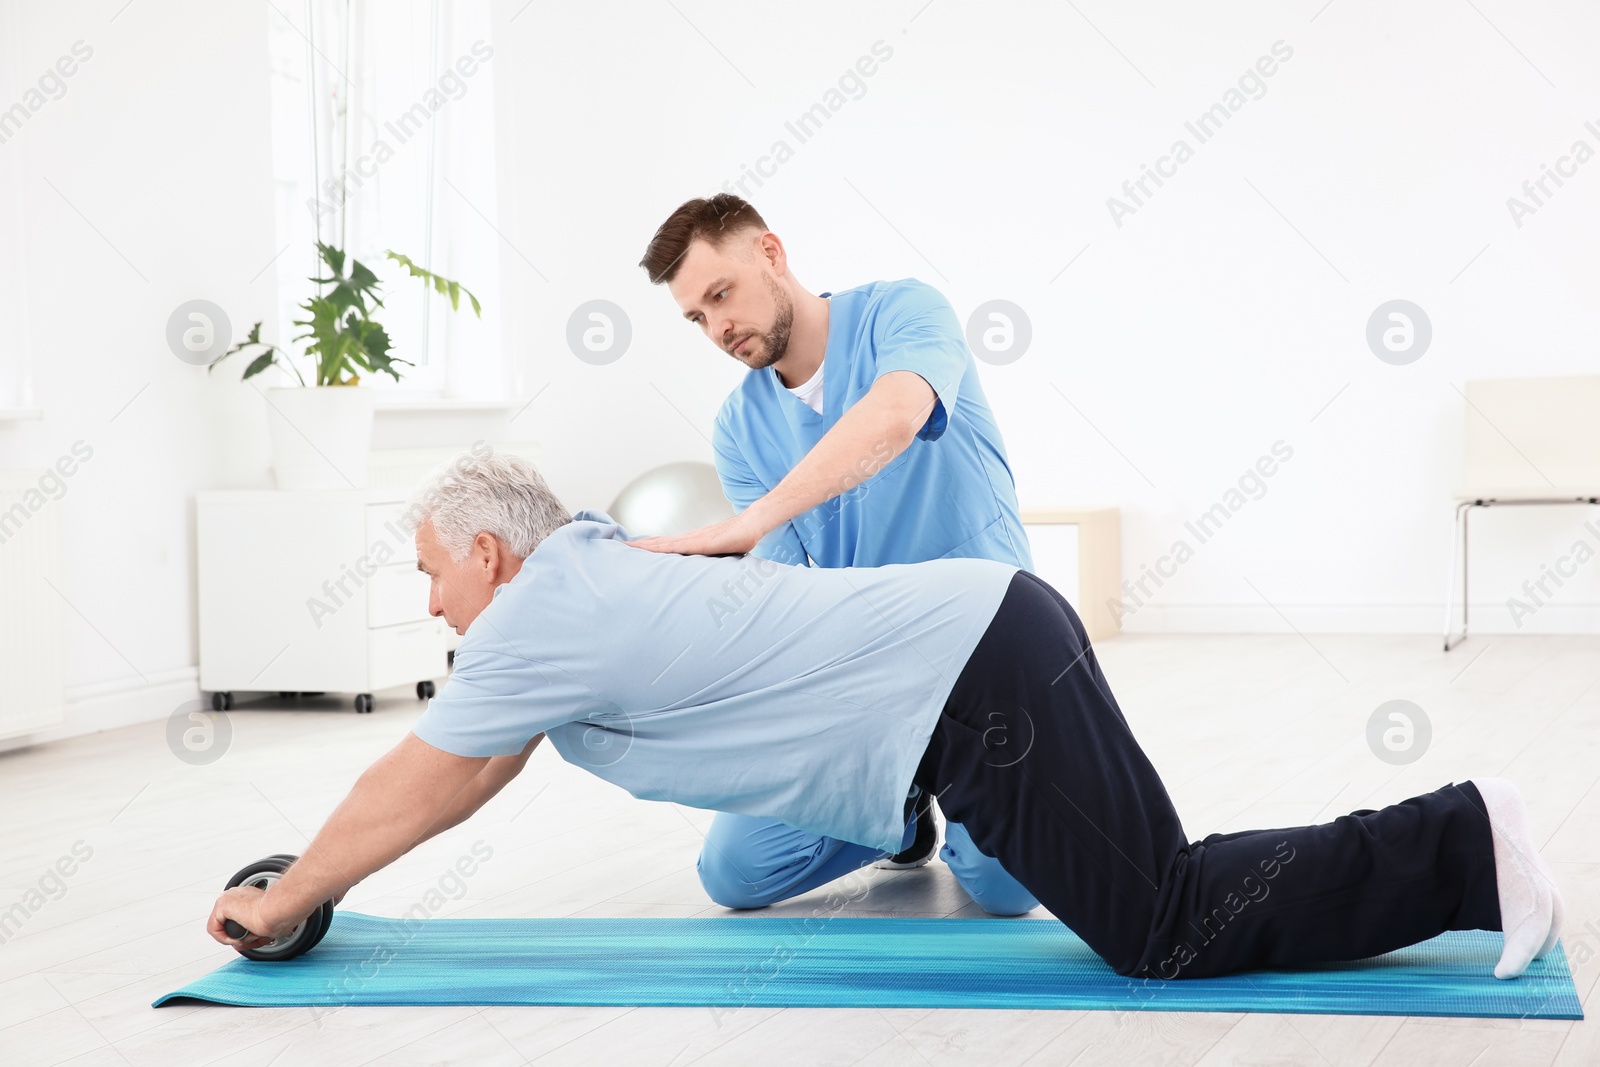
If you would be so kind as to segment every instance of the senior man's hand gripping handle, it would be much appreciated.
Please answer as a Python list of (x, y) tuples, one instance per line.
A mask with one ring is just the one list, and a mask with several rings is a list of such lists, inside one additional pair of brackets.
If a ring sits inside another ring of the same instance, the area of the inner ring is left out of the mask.
[(225, 891), (218, 899), (207, 924), (208, 932), (219, 942), (253, 949), (289, 932), (324, 900), (341, 897), (349, 887), (422, 842), (468, 818), (520, 771), (543, 736), (536, 736), (518, 756), (469, 758), (442, 752), (410, 734), (365, 772), (300, 857), (268, 891), (243, 886)]

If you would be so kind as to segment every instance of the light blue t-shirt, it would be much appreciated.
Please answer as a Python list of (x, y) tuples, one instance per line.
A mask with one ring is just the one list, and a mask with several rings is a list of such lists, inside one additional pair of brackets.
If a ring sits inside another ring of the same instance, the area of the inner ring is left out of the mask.
[(739, 511), (774, 488), (883, 374), (904, 369), (921, 375), (937, 394), (935, 408), (909, 448), (859, 486), (816, 507), (766, 535), (754, 554), (801, 565), (808, 557), (820, 567), (870, 566), (951, 557), (995, 559), (1031, 571), (1032, 562), (1001, 435), (982, 389), (975, 363), (953, 309), (936, 289), (912, 278), (871, 284), (831, 294), (828, 336), (823, 364), (823, 409), (819, 414), (785, 388), (771, 367), (750, 371), (720, 409), (712, 435), (716, 462), (727, 497)]
[(639, 797), (779, 819), (791, 826), (893, 852), (904, 835), (903, 803), (945, 700), (1000, 603), (1017, 568), (989, 560), (955, 559), (873, 568), (822, 569), (781, 564), (759, 557), (681, 556), (628, 547), (626, 533), (603, 512), (585, 511), (545, 539), (466, 631), (448, 681), (412, 729), (421, 740), (449, 753), (472, 757), (516, 754), (536, 733), (545, 732), (562, 756)]

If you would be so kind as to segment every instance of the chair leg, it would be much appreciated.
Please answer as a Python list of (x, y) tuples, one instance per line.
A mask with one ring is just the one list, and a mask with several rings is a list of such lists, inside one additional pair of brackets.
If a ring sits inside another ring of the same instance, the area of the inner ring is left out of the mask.
[(1462, 583), (1463, 601), (1461, 642), (1467, 638), (1469, 626), (1470, 598), (1468, 584), (1469, 538), (1470, 515), (1472, 508), (1469, 504), (1462, 512)]
[[(1457, 505), (1455, 520), (1455, 528), (1452, 532), (1452, 554), (1449, 580), (1447, 584), (1447, 593), (1443, 650), (1448, 652), (1466, 639), (1468, 631), (1468, 606), (1467, 602), (1468, 570), (1468, 517), (1475, 502), (1467, 501)], [(1463, 596), (1462, 627), (1460, 637), (1453, 640), (1453, 596), (1455, 567), (1458, 551), (1461, 564), (1461, 576)]]

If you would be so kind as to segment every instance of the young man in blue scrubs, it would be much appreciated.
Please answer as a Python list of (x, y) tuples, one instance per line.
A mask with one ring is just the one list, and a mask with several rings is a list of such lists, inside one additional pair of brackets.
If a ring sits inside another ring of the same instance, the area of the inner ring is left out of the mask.
[[(948, 558), (990, 559), (1031, 571), (1032, 563), (1001, 438), (959, 323), (944, 296), (916, 279), (875, 283), (818, 297), (805, 289), (789, 270), (783, 244), (749, 203), (728, 193), (681, 204), (655, 233), (641, 263), (653, 284), (666, 284), (685, 316), (719, 347), (751, 369), (716, 417), (713, 440), (716, 464), (735, 518), (682, 536), (643, 539), (642, 548), (689, 554), (750, 553), (780, 562), (825, 567), (867, 567)], [(733, 908), (758, 908), (808, 891), (869, 863), (900, 869), (926, 864), (939, 846), (931, 799), (922, 797), (900, 853), (893, 856), (761, 818), (722, 812), (715, 819), (698, 864), (702, 884), (714, 901)], [(994, 914), (1021, 914), (1038, 902), (993, 859), (979, 852), (960, 823), (947, 822), (943, 859), (979, 906)]]

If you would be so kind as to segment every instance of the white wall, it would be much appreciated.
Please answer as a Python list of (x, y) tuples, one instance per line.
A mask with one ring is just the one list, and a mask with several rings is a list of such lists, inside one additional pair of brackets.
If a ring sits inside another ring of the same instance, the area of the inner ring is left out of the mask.
[[(197, 297), (216, 301), (246, 328), (273, 307), (272, 271), (259, 274), (274, 256), (264, 6), (175, 3), (59, 5), (4, 0), (17, 16), (16, 60), (0, 73), (0, 107), (9, 107), (80, 40), (92, 53), (65, 82), (65, 92), (43, 104), (0, 149), (11, 165), (0, 198), (20, 202), (21, 234), (3, 211), (0, 243), (23, 242), (35, 404), (45, 410), (42, 422), (0, 422), (0, 468), (47, 467), (80, 439), (94, 451), (51, 506), (64, 511), (69, 732), (165, 716), (195, 691), (193, 492), (210, 487), (265, 483), (268, 445), (260, 398), (223, 370), (212, 376), (175, 358), (164, 340), (167, 317), (178, 304)], [(7, 360), (22, 358), (12, 346), (0, 346)]]
[[(1591, 61), (1600, 13), (1581, 3), (1389, 6), (1357, 0), (1231, 7), (1010, 4), (813, 4), (780, 10), (729, 3), (534, 5), (495, 4), (494, 75), (501, 119), (499, 215), (505, 280), (502, 335), (535, 400), (511, 432), (543, 443), (551, 480), (572, 505), (604, 505), (645, 466), (710, 455), (703, 433), (742, 369), (707, 343), (635, 265), (652, 230), (681, 199), (717, 190), (785, 138), (796, 154), (748, 193), (789, 245), (798, 275), (817, 291), (913, 274), (941, 286), (961, 315), (997, 296), (1021, 304), (1033, 323), (1033, 348), (1015, 364), (982, 367), (1027, 506), (1112, 502), (1123, 508), (1125, 567), (1133, 577), (1279, 439), (1295, 458), (1127, 624), (1129, 629), (1285, 629), (1279, 610), (1303, 630), (1432, 631), (1440, 621), (1452, 486), (1460, 479), (1461, 382), (1482, 376), (1595, 372), (1599, 160), (1588, 165), (1518, 229), (1504, 202), (1600, 122), (1600, 73)], [(0, 107), (8, 107), (80, 39), (94, 54), (4, 145), (1, 175), (22, 222), (0, 211), (0, 244), (24, 249), (26, 314), (39, 423), (0, 421), (0, 467), (47, 466), (81, 438), (96, 450), (57, 503), (67, 524), (69, 689), (77, 724), (160, 717), (194, 693), (193, 493), (199, 488), (267, 484), (265, 419), (255, 392), (176, 360), (162, 337), (171, 310), (193, 297), (217, 301), (241, 330), (272, 311), (274, 235), (265, 6), (198, 3), (51, 5), (0, 0), (15, 10), (18, 36), (0, 80)], [(1583, 534), (1576, 511), (1490, 514), (1478, 527), (1475, 591), (1482, 626), (1511, 629), (1503, 598)], [(1279, 39), (1295, 54), (1146, 205), (1116, 227), (1105, 204)], [(1421, 303), (1435, 324), (1433, 349), (1409, 367), (1380, 364), (1362, 340), (1369, 312), (1395, 296)], [(622, 304), (635, 328), (631, 351), (609, 367), (578, 361), (563, 339), (571, 309), (594, 297)], [(805, 145), (785, 129), (880, 40), (894, 53)], [(1600, 566), (1590, 565), (1524, 631), (1596, 627)]]
[[(717, 190), (784, 138), (795, 155), (747, 193), (788, 246), (799, 277), (817, 292), (912, 274), (940, 287), (963, 317), (992, 297), (1015, 301), (1032, 319), (1033, 347), (1013, 365), (981, 367), (1027, 507), (1111, 502), (1123, 508), (1125, 573), (1136, 578), (1279, 439), (1294, 457), (1124, 625), (1131, 630), (1287, 630), (1280, 611), (1302, 630), (1437, 631), (1442, 619), (1453, 488), (1461, 481), (1462, 383), (1467, 378), (1600, 372), (1596, 349), (1600, 160), (1589, 163), (1518, 229), (1505, 202), (1581, 137), (1598, 150), (1600, 70), (1592, 63), (1600, 10), (1574, 0), (1537, 6), (1356, 1), (1214, 5), (827, 3), (775, 8), (696, 2), (500, 7), (495, 66), (503, 129), (501, 185), (506, 285), (520, 320), (511, 332), (531, 386), (550, 385), (530, 411), (556, 488), (581, 503), (603, 503), (642, 466), (710, 454), (701, 435), (740, 369), (701, 337), (635, 266), (654, 227), (682, 200)], [(1504, 598), (1573, 544), (1597, 509), (1489, 514), (1474, 527), (1476, 627), (1512, 630)], [(593, 297), (622, 304), (634, 322), (634, 346), (619, 363), (597, 368), (573, 358), (562, 337), (568, 313)], [(1435, 328), (1431, 350), (1409, 367), (1382, 364), (1364, 343), (1368, 315), (1395, 297), (1420, 303)], [(1280, 40), (1294, 52), (1207, 144), (1183, 129)], [(806, 144), (784, 130), (880, 39), (894, 53)], [(1600, 563), (1591, 564), (1521, 631), (1600, 628)], [(1196, 150), (1164, 187), (1117, 227), (1106, 202), (1182, 136)]]

